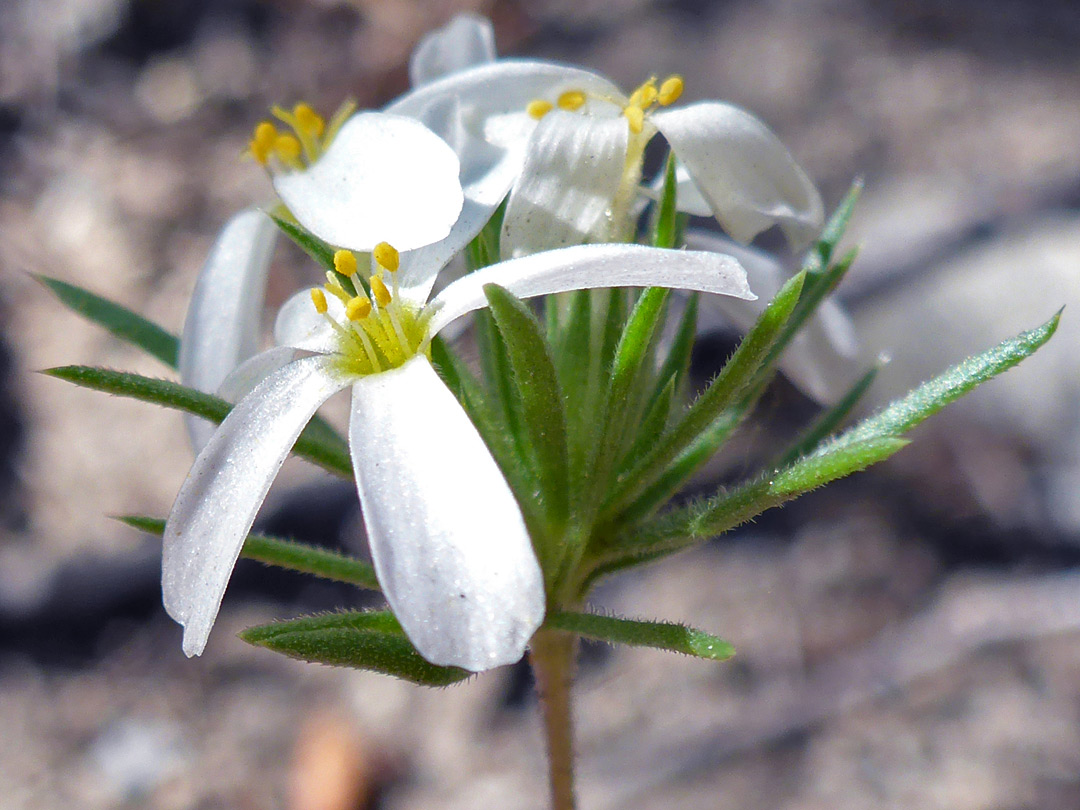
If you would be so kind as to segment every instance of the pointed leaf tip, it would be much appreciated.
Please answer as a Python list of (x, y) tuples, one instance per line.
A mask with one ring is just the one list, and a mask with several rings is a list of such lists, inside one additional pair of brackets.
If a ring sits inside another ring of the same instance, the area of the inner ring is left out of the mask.
[(405, 635), (395, 617), (388, 611), (366, 611), (362, 612), (346, 612), (306, 617), (248, 628), (238, 635), (244, 641), (303, 661), (374, 671), (426, 686), (446, 686), (468, 678), (471, 673), (461, 668), (436, 666), (422, 658)]
[(547, 621), (549, 627), (575, 633), (585, 637), (613, 644), (649, 647), (716, 661), (726, 661), (736, 653), (734, 647), (723, 639), (680, 624), (665, 622), (634, 620), (586, 612), (557, 612), (549, 615)]

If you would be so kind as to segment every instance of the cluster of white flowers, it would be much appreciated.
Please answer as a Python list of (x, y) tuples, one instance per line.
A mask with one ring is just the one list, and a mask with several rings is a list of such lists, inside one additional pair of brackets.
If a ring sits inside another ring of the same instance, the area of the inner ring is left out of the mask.
[[(477, 431), (428, 359), (427, 344), (451, 321), (486, 305), (483, 286), (494, 281), (521, 298), (596, 287), (658, 286), (712, 293), (736, 324), (748, 326), (785, 275), (777, 264), (738, 245), (712, 242), (703, 250), (664, 250), (632, 244), (637, 216), (659, 185), (641, 179), (645, 145), (659, 133), (679, 160), (678, 203), (687, 214), (714, 217), (732, 238), (743, 242), (777, 224), (796, 248), (805, 247), (822, 229), (822, 206), (818, 193), (778, 139), (757, 118), (719, 101), (675, 106), (684, 89), (680, 77), (648, 81), (627, 97), (608, 80), (589, 71), (542, 61), (496, 59), (490, 23), (464, 15), (422, 41), (412, 57), (413, 90), (377, 113), (344, 109), (327, 124), (305, 105), (274, 112), (287, 130), (266, 122), (256, 129), (250, 153), (270, 170), (280, 201), (297, 223), (335, 249), (338, 271), (323, 288), (299, 293), (277, 315), (274, 348), (257, 353), (263, 293), (277, 226), (258, 208), (239, 213), (223, 230), (197, 283), (182, 339), (181, 372), (184, 383), (238, 403), (218, 429), (193, 421), (190, 431), (199, 454), (168, 518), (164, 540), (163, 587), (166, 610), (183, 626), (186, 654), (202, 653), (240, 549), (274, 478), (304, 426), (330, 395), (351, 386), (350, 450), (373, 562), (388, 602), (417, 651), (433, 663), (477, 671), (516, 661), (545, 616), (544, 578), (514, 495)], [(792, 377), (820, 399), (835, 391), (829, 364), (849, 350), (845, 321), (827, 306), (802, 342), (793, 345)], [(481, 231), (504, 200), (500, 262), (463, 277), (429, 300), (437, 273)]]

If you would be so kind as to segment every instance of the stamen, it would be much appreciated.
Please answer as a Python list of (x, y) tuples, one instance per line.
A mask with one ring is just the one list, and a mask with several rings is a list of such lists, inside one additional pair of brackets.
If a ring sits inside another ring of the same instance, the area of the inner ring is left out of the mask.
[(325, 127), (325, 123), (321, 116), (316, 113), (311, 106), (305, 103), (298, 103), (293, 110), (293, 115), (297, 129), (303, 132), (308, 133), (317, 138), (323, 134)]
[(300, 142), (294, 135), (288, 134), (283, 134), (276, 137), (274, 143), (274, 152), (281, 161), (290, 167), (299, 170), (304, 168), (300, 161), (300, 157), (302, 149)]
[(346, 317), (353, 322), (361, 320), (368, 317), (373, 309), (370, 300), (365, 296), (356, 296), (349, 301), (346, 305)]
[(256, 126), (251, 140), (249, 144), (249, 150), (253, 158), (262, 165), (266, 165), (274, 147), (277, 136), (277, 129), (271, 122), (265, 121)]
[(623, 109), (623, 114), (626, 118), (631, 132), (635, 134), (639, 134), (643, 131), (644, 125), (644, 111), (640, 106), (630, 105)]
[(668, 77), (661, 85), (658, 96), (659, 103), (663, 106), (667, 106), (678, 100), (682, 95), (684, 88), (684, 81), (682, 77), (676, 74)]
[(369, 281), (372, 293), (376, 300), (380, 308), (386, 308), (391, 302), (392, 298), (390, 292), (381, 278), (377, 276), (373, 276)]
[(526, 111), (529, 116), (537, 120), (541, 119), (549, 112), (553, 109), (553, 105), (548, 101), (541, 99), (537, 99), (530, 102), (526, 107)]
[(341, 249), (335, 252), (333, 259), (335, 270), (344, 276), (351, 277), (357, 273), (357, 260), (355, 254), (348, 250)]
[(586, 97), (584, 92), (577, 90), (573, 90), (562, 93), (556, 102), (561, 109), (573, 112), (581, 108), (586, 103)]
[[(382, 371), (382, 367), (375, 349), (366, 331), (366, 322), (361, 319), (361, 322), (354, 325), (353, 333), (359, 338), (363, 346), (366, 355), (373, 369), (374, 373), (378, 373)], [(370, 311), (370, 302), (367, 303)]]
[(631, 95), (627, 106), (635, 106), (644, 109), (651, 105), (657, 96), (657, 92), (655, 84), (655, 78), (650, 78), (636, 89)]
[(327, 149), (334, 139), (340, 129), (356, 110), (358, 104), (353, 100), (350, 99), (343, 102), (331, 118), (326, 128), (322, 144), (323, 152)]
[(313, 288), (310, 292), (313, 304), (318, 314), (325, 315), (328, 310), (328, 306), (324, 291), (318, 288)]
[(352, 296), (344, 290), (339, 281), (332, 271), (326, 271), (327, 282), (324, 286), (326, 290), (342, 301), (343, 304), (347, 305)]
[(391, 273), (395, 273), (399, 267), (400, 261), (399, 253), (393, 246), (386, 242), (381, 242), (374, 247), (373, 255), (377, 264)]

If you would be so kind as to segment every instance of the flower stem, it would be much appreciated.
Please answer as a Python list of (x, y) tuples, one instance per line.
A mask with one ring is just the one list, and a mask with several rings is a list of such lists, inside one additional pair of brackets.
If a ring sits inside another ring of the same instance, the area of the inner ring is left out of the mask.
[(571, 689), (577, 641), (577, 635), (553, 630), (540, 630), (532, 640), (530, 657), (536, 678), (536, 685), (542, 711), (549, 758), (549, 777), (553, 810), (575, 810), (574, 783), (574, 764)]

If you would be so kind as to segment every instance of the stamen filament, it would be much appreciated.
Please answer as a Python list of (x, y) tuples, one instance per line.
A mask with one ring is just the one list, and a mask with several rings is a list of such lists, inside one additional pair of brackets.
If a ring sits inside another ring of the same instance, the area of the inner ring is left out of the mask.
[(374, 373), (378, 373), (382, 371), (381, 363), (379, 362), (378, 355), (366, 332), (366, 319), (358, 322), (354, 322), (352, 331), (360, 338), (365, 354), (371, 365)]

